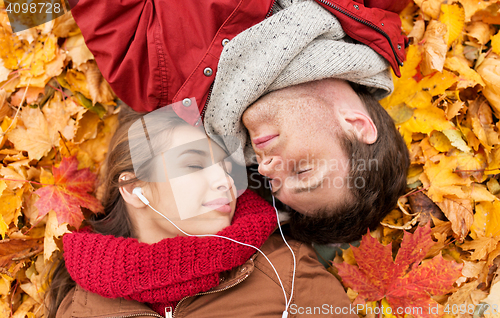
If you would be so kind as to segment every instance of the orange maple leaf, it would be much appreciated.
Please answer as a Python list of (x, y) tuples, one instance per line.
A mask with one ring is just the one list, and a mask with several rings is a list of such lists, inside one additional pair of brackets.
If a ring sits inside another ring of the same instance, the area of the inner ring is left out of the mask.
[(103, 208), (100, 202), (93, 196), (88, 193), (93, 191), (96, 180), (96, 175), (87, 168), (78, 170), (78, 161), (75, 156), (67, 158), (63, 158), (59, 167), (53, 167), (54, 184), (45, 186), (33, 192), (41, 197), (35, 204), (38, 210), (39, 217), (42, 217), (52, 210), (56, 213), (59, 224), (66, 223), (78, 229), (84, 217), (80, 207), (84, 207), (95, 213), (102, 212)]
[(437, 304), (431, 299), (430, 295), (439, 295), (447, 293), (453, 289), (453, 284), (461, 275), (462, 264), (446, 261), (439, 255), (427, 262), (420, 264), (423, 259), (434, 243), (431, 237), (430, 224), (425, 227), (418, 227), (414, 234), (405, 231), (402, 243), (394, 262), (392, 256), (392, 243), (384, 246), (368, 234), (363, 236), (360, 248), (352, 247), (353, 253), (359, 267), (345, 263), (335, 264), (344, 283), (358, 293), (358, 298), (368, 301), (377, 301), (385, 298), (392, 308), (392, 314), (403, 318), (405, 309), (411, 309), (414, 316), (425, 317), (436, 317), (437, 313), (428, 311)]

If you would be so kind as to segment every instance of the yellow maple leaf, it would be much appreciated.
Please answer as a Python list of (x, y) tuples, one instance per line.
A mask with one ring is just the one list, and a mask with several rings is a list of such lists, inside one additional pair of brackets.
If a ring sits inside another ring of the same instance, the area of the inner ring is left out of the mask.
[(485, 88), (486, 85), (480, 75), (474, 70), (470, 68), (465, 58), (456, 56), (448, 57), (445, 61), (444, 68), (449, 69), (447, 70), (458, 72), (460, 76), (458, 82), (457, 88), (460, 89), (469, 87), (473, 87), (478, 84)]
[(437, 72), (428, 76), (424, 77), (418, 84), (418, 89), (424, 91), (430, 95), (434, 96), (442, 94), (451, 86), (457, 82), (457, 76), (449, 71), (444, 70), (441, 72)]
[(491, 202), (486, 201), (476, 204), (475, 209), (474, 222), (471, 228), (471, 233), (473, 233), (476, 237), (480, 236), (484, 236), (491, 237), (500, 235), (500, 202), (498, 199)]
[(455, 172), (457, 174), (463, 178), (468, 178), (472, 177), (479, 182), (483, 182), (486, 178), (484, 174), (485, 169), (487, 165), (487, 161), (485, 155), (482, 153), (460, 153), (454, 154), (457, 160), (456, 163), (457, 164)]
[(415, 109), (412, 117), (408, 120), (399, 126), (400, 131), (408, 145), (411, 143), (412, 135), (413, 133), (418, 132), (428, 134), (434, 130), (441, 131), (447, 129), (454, 129), (453, 125), (446, 119), (445, 114), (443, 110), (435, 107), (429, 106), (431, 107), (419, 108)]
[(29, 158), (38, 160), (49, 152), (53, 146), (59, 145), (60, 134), (64, 136), (68, 139), (72, 139), (76, 131), (76, 121), (70, 117), (77, 113), (86, 111), (82, 107), (71, 101), (63, 101), (60, 93), (56, 92), (50, 101), (44, 107), (42, 111), (28, 107), (23, 108), (21, 112), (21, 117), (23, 124), (18, 126), (8, 134), (8, 138), (14, 145), (17, 150), (28, 152)]
[(50, 132), (48, 123), (43, 114), (38, 108), (34, 109), (29, 107), (24, 107), (21, 112), (21, 117), (24, 124), (23, 126), (18, 125), (15, 129), (8, 133), (8, 138), (14, 145), (16, 149), (27, 151), (30, 159), (38, 160), (43, 156), (47, 154), (56, 143), (59, 137), (58, 135)]
[(461, 186), (468, 186), (473, 182), (468, 178), (463, 178), (454, 172), (458, 165), (458, 160), (456, 156), (448, 156), (440, 155), (440, 160), (437, 164), (427, 160), (424, 167), (425, 176), (428, 178), (429, 186), (428, 194), (431, 199), (436, 202), (440, 202), (443, 200), (443, 196), (451, 194), (455, 195), (464, 196)]
[(498, 199), (497, 197), (490, 192), (488, 190), (483, 184), (474, 183), (470, 186), (463, 186), (462, 188), (465, 194), (464, 198), (470, 199), (471, 200), (475, 202), (485, 202), (483, 201), (491, 202)]
[(14, 222), (14, 225), (17, 225), (18, 221), (18, 216), (21, 216), (22, 196), (24, 191), (21, 188), (15, 191), (5, 190), (0, 197), (0, 215), (2, 215), (4, 221), (7, 225)]
[(439, 21), (443, 23), (447, 26), (448, 37), (447, 46), (449, 47), (459, 36), (461, 34), (465, 24), (465, 12), (462, 6), (456, 3), (450, 5), (446, 4), (441, 5), (441, 13), (439, 17)]
[(482, 10), (490, 5), (491, 3), (486, 1), (468, 0), (458, 0), (463, 6), (464, 7), (465, 17), (465, 22), (469, 22), (470, 21), (472, 16), (478, 11)]
[(453, 149), (455, 149), (454, 148), (450, 142), (446, 135), (445, 135), (441, 132), (437, 131), (433, 131), (430, 136), (429, 139), (429, 143), (437, 150), (441, 152), (447, 152)]
[(9, 69), (13, 70), (17, 69), (19, 65), (21, 60), (25, 54), (27, 49), (27, 42), (21, 40), (16, 36), (12, 34), (10, 30), (8, 30), (2, 26), (0, 26), (0, 56), (4, 62), (4, 66)]
[(499, 239), (499, 237), (479, 237), (474, 240), (463, 243), (460, 247), (465, 250), (474, 250), (471, 256), (471, 260), (481, 260), (485, 259), (487, 255), (495, 249)]

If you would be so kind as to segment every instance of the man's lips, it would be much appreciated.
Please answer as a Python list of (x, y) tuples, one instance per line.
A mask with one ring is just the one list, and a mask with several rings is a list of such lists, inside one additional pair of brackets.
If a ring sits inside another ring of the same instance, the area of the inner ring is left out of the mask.
[(274, 134), (276, 135), (270, 135), (253, 139), (252, 141), (256, 147), (260, 149), (263, 148), (273, 141), (275, 138), (279, 136), (279, 134)]
[(230, 200), (226, 198), (221, 198), (203, 203), (202, 205), (213, 210), (218, 211), (224, 213), (230, 213), (232, 209), (231, 210), (230, 204)]

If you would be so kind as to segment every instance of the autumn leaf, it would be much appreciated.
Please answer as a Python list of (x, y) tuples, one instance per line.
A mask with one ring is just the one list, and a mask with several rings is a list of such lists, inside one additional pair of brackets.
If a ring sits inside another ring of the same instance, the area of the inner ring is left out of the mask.
[(470, 251), (472, 250), (474, 251), (471, 255), (471, 260), (484, 260), (488, 254), (494, 250), (497, 246), (498, 241), (500, 240), (500, 237), (479, 237), (471, 241), (467, 241), (460, 246), (462, 249)]
[(80, 34), (72, 36), (68, 38), (65, 44), (68, 52), (67, 55), (70, 57), (74, 64), (74, 67), (77, 67), (91, 59), (93, 59), (93, 55), (87, 47), (84, 41), (83, 35), (80, 32)]
[(447, 26), (448, 35), (448, 39), (447, 44), (449, 46), (457, 39), (462, 32), (463, 28), (464, 28), (465, 14), (464, 10), (462, 6), (456, 3), (448, 5), (449, 4), (443, 4), (441, 7), (441, 14), (438, 20), (443, 23)]
[(397, 308), (422, 308), (422, 312), (414, 315), (420, 317), (435, 317), (436, 315), (427, 311), (431, 304), (435, 304), (430, 295), (442, 295), (452, 290), (454, 281), (461, 275), (462, 265), (446, 261), (439, 255), (425, 262), (421, 262), (434, 243), (430, 237), (431, 230), (429, 224), (425, 227), (418, 227), (414, 233), (405, 232), (401, 247), (394, 261), (392, 257), (392, 244), (384, 246), (368, 234), (363, 237), (359, 248), (352, 247), (358, 266), (346, 264), (335, 264), (344, 283), (355, 291), (359, 293), (358, 298), (367, 301), (378, 301), (385, 298), (399, 318), (404, 316), (397, 313)]
[(491, 41), (492, 51), (497, 54), (500, 54), (500, 32), (498, 32), (493, 36), (491, 37)]
[(489, 101), (490, 105), (494, 108), (497, 115), (500, 114), (500, 56), (496, 54), (489, 54), (477, 69), (478, 74), (479, 74), (487, 85), (483, 91), (484, 97)]
[(13, 263), (17, 260), (29, 259), (29, 257), (42, 251), (43, 249), (43, 243), (41, 239), (8, 239), (4, 240), (0, 240), (0, 267), (7, 268)]
[(44, 259), (49, 260), (51, 257), (54, 251), (59, 250), (55, 241), (55, 240), (59, 238), (66, 233), (71, 233), (68, 229), (68, 223), (64, 223), (60, 224), (54, 211), (50, 211), (48, 214), (48, 217), (45, 229), (44, 250)]
[(428, 75), (435, 71), (442, 72), (445, 60), (445, 56), (448, 48), (447, 43), (447, 29), (446, 25), (436, 20), (432, 20), (429, 24), (424, 35), (424, 39), (425, 41), (423, 46), (424, 48), (423, 60), (421, 66), (422, 73), (425, 75)]
[(39, 217), (43, 216), (52, 210), (56, 213), (59, 224), (67, 223), (78, 229), (84, 218), (81, 207), (86, 208), (95, 213), (101, 212), (103, 208), (99, 201), (93, 196), (88, 193), (94, 190), (96, 179), (96, 175), (91, 172), (88, 168), (77, 170), (78, 162), (76, 157), (65, 158), (64, 157), (59, 167), (53, 167), (54, 184), (45, 186), (33, 192), (41, 197), (35, 204), (39, 212)]

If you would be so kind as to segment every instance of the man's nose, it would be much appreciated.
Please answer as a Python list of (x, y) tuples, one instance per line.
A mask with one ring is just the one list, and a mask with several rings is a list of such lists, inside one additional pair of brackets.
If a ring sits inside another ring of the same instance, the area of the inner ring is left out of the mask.
[(258, 172), (263, 175), (267, 177), (272, 179), (276, 177), (278, 169), (282, 166), (282, 161), (281, 157), (277, 156), (273, 156), (269, 157), (265, 157), (260, 163), (258, 168)]

